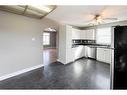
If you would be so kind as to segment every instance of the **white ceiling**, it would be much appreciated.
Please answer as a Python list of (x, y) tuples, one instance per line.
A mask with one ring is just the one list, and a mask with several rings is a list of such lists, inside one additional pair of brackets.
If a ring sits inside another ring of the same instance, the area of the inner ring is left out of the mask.
[(84, 5), (59, 5), (54, 11), (47, 15), (47, 17), (60, 23), (68, 24), (76, 26), (86, 26), (91, 22), (93, 22), (89, 20), (93, 19), (94, 16), (92, 15), (97, 14), (102, 14), (104, 18), (117, 18), (119, 19), (115, 21), (111, 20), (113, 21), (109, 20), (105, 20), (104, 23), (116, 22), (117, 21), (127, 20), (127, 6), (104, 6), (100, 5), (102, 6), (96, 5), (97, 6), (93, 5), (95, 6), (91, 5), (93, 6), (86, 5), (88, 6)]

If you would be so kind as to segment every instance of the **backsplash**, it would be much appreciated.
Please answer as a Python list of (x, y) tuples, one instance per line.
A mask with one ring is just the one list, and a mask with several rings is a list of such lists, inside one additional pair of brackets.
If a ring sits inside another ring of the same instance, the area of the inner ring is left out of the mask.
[(73, 39), (72, 42), (72, 44), (95, 44), (97, 42), (95, 40), (83, 39)]

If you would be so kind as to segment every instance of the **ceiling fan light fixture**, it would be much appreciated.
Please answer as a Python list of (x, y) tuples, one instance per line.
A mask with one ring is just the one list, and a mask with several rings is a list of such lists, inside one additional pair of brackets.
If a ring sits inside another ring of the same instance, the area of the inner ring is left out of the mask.
[(98, 24), (102, 23), (102, 17), (100, 15), (96, 15), (95, 19)]
[(102, 23), (102, 19), (97, 19), (96, 22), (98, 23)]

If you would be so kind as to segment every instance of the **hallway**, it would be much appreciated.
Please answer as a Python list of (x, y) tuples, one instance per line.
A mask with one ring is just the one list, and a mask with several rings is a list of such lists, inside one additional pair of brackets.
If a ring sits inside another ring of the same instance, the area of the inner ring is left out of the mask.
[(43, 64), (46, 65), (50, 64), (57, 61), (57, 50), (54, 48), (50, 48), (52, 49), (44, 49), (43, 52)]

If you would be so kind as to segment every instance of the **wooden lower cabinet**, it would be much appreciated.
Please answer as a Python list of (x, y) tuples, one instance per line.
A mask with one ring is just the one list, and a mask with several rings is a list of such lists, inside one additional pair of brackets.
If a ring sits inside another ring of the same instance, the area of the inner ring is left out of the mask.
[(105, 62), (110, 64), (111, 62), (111, 56), (112, 54), (111, 53), (112, 49), (104, 48), (97, 48), (97, 60), (100, 61)]

